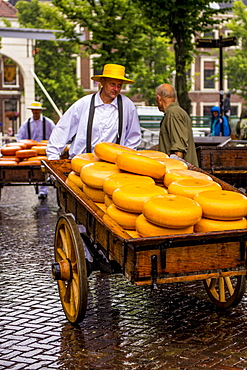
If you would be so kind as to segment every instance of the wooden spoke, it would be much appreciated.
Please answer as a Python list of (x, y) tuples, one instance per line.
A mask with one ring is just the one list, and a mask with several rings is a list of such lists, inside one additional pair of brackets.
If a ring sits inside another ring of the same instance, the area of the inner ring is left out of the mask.
[(212, 302), (217, 306), (222, 309), (234, 307), (240, 302), (245, 292), (246, 286), (246, 279), (244, 275), (240, 275), (236, 276), (230, 276), (215, 278), (208, 279), (204, 280), (204, 285), (207, 293)]
[(78, 227), (71, 215), (66, 215), (60, 217), (57, 223), (55, 241), (55, 255), (58, 262), (64, 259), (68, 258), (71, 270), (71, 276), (69, 281), (64, 281), (58, 280), (58, 287), (61, 301), (66, 317), (72, 324), (76, 324), (83, 320), (86, 312), (87, 302), (87, 274), (83, 243)]

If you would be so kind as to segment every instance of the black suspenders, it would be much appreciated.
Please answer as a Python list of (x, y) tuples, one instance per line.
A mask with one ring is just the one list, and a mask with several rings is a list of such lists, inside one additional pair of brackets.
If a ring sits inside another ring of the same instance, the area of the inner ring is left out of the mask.
[[(95, 108), (95, 103), (94, 105), (95, 99), (95, 95), (97, 94), (93, 94), (91, 101), (89, 113), (87, 130), (86, 147), (87, 153), (91, 153), (92, 151), (91, 145), (92, 137), (92, 132), (93, 120)], [(119, 116), (118, 135), (117, 140), (117, 144), (119, 144), (121, 139), (123, 122), (123, 111), (122, 98), (120, 94), (117, 97), (118, 106)]]
[[(43, 117), (43, 140), (46, 140), (46, 124), (45, 117)], [(28, 135), (28, 139), (31, 139), (31, 135), (30, 122), (30, 118), (29, 118), (27, 123)]]

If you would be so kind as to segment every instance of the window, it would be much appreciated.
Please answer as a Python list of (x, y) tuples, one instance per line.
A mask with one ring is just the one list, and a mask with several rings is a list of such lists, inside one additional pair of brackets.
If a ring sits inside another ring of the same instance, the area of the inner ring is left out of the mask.
[(211, 116), (212, 112), (211, 114), (211, 110), (214, 105), (204, 105), (203, 108), (203, 114), (204, 118), (206, 116)]
[(17, 86), (19, 85), (18, 72), (18, 68), (15, 62), (9, 58), (4, 58), (3, 61), (3, 71), (4, 69), (3, 78), (3, 86)]
[(215, 87), (215, 80), (213, 77), (215, 74), (215, 62), (213, 61), (204, 61), (204, 88), (210, 88), (214, 89)]

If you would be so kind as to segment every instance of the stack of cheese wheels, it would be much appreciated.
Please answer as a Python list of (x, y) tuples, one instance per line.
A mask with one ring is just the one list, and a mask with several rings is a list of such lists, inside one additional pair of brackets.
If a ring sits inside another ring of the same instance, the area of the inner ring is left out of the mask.
[(135, 153), (136, 153), (136, 150), (114, 143), (106, 142), (103, 142), (96, 144), (94, 150), (95, 155), (102, 160), (107, 161), (105, 162), (115, 163), (117, 155), (124, 152)]
[(164, 164), (166, 168), (166, 172), (172, 169), (184, 169), (184, 170), (188, 169), (188, 167), (186, 163), (184, 161), (171, 158), (159, 158), (159, 161), (163, 163)]
[(38, 141), (29, 139), (22, 139), (20, 140), (19, 141), (19, 142), (24, 143), (26, 145), (26, 149), (30, 149), (37, 144), (38, 144)]
[(124, 211), (135, 213), (141, 213), (142, 211), (143, 202), (147, 199), (155, 195), (166, 194), (167, 192), (165, 189), (153, 184), (127, 184), (129, 185), (124, 185), (118, 188), (113, 192), (112, 197), (113, 203), (120, 209)]
[(71, 181), (75, 183), (79, 188), (83, 189), (83, 183), (80, 177), (80, 173), (82, 168), (86, 165), (92, 163), (100, 161), (98, 157), (97, 157), (92, 153), (83, 153), (73, 157), (71, 160), (71, 168), (72, 170), (68, 177)]
[(18, 164), (20, 161), (20, 159), (16, 157), (15, 153), (23, 148), (22, 146), (17, 144), (18, 143), (10, 143), (0, 149), (1, 156), (0, 161), (0, 166), (8, 165), (8, 166), (12, 165), (13, 166), (18, 165)]
[(150, 236), (165, 235), (189, 233), (193, 233), (193, 226), (198, 222), (199, 222), (202, 216), (202, 208), (197, 202), (189, 198), (176, 195), (166, 194), (152, 197), (143, 202), (142, 216), (138, 220), (136, 226), (137, 231), (143, 236)]
[(164, 184), (168, 189), (168, 187), (172, 182), (177, 181), (183, 179), (193, 178), (202, 179), (206, 180), (213, 181), (211, 177), (208, 175), (204, 173), (187, 169), (171, 169), (166, 172), (164, 178)]
[(155, 179), (158, 179), (162, 177), (166, 171), (166, 168), (164, 164), (152, 158), (145, 157), (139, 154), (138, 154), (121, 153), (116, 156), (116, 165), (121, 169), (125, 171), (133, 173), (142, 175), (149, 176)]
[(3, 161), (11, 161), (15, 162), (14, 165), (29, 165), (27, 166), (34, 165), (41, 165), (41, 161), (47, 159), (46, 152), (47, 143), (41, 143), (31, 140), (19, 140), (21, 141), (6, 144), (1, 150), (2, 156), (0, 160), (4, 165)]
[(103, 183), (105, 179), (111, 175), (116, 173), (120, 173), (119, 168), (115, 165), (111, 163), (104, 162), (98, 161), (100, 162), (96, 162), (88, 164), (81, 168), (80, 177), (83, 183), (83, 190), (86, 195), (94, 201), (97, 202), (104, 203), (105, 193), (103, 190)]
[(136, 226), (135, 227), (137, 217), (138, 217), (140, 213), (127, 212), (127, 211), (119, 209), (113, 202), (111, 205), (107, 207), (106, 213), (114, 220), (124, 229), (133, 230), (135, 230)]
[(95, 154), (91, 153), (84, 153), (74, 156), (71, 160), (71, 169), (76, 173), (79, 175), (80, 175), (81, 170), (85, 165), (99, 161), (99, 159)]
[(238, 229), (242, 229), (247, 227), (246, 217), (247, 215), (247, 197), (243, 194), (231, 191), (223, 190), (217, 191), (205, 191), (198, 194), (194, 197), (194, 200), (199, 203), (202, 208), (202, 213), (203, 217), (195, 226), (195, 232), (205, 232), (227, 230)]
[(192, 178), (185, 178), (187, 179), (183, 179), (176, 181), (172, 182), (168, 187), (168, 193), (172, 194), (185, 196), (193, 199), (195, 195), (203, 191), (212, 190), (221, 190), (221, 186), (217, 183), (215, 181)]

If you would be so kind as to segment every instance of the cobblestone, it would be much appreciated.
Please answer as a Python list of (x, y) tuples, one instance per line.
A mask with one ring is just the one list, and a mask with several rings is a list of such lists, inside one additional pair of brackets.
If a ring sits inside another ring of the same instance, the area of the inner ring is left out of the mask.
[(60, 212), (57, 206), (55, 188), (49, 189), (48, 199), (41, 204), (31, 186), (23, 187), (3, 187), (0, 203), (0, 339), (0, 369), (23, 370), (47, 369), (76, 370), (98, 370), (175, 370), (214, 369), (218, 370), (247, 369), (247, 346), (246, 342), (247, 326), (247, 294), (236, 308), (222, 313), (217, 310), (209, 300), (201, 282), (167, 284), (153, 291), (148, 287), (135, 287), (121, 274), (112, 275), (95, 272), (88, 278), (89, 288), (88, 307), (84, 321), (75, 328), (66, 319), (62, 309), (56, 284), (51, 277), (51, 265), (54, 253), (53, 249), (55, 225)]

